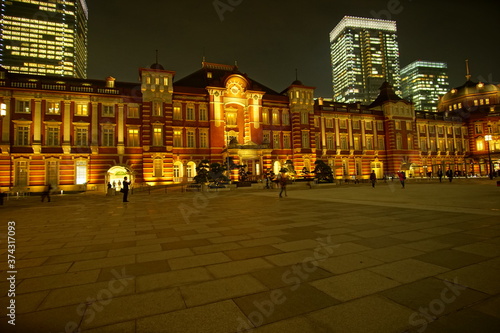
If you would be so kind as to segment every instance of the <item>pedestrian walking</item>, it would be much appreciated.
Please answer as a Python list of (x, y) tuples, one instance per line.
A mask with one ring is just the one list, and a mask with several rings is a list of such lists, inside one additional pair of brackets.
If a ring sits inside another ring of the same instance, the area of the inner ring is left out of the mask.
[(397, 174), (398, 176), (403, 189), (405, 188), (405, 182), (406, 176), (404, 171), (398, 171)]
[(370, 179), (373, 189), (375, 186), (375, 185), (377, 178), (375, 173), (373, 169), (370, 175)]
[(443, 173), (441, 169), (439, 169), (437, 173), (438, 179), (439, 177), (439, 182), (442, 182)]
[(446, 176), (448, 177), (450, 183), (452, 182), (453, 178), (453, 171), (450, 169), (449, 168), (446, 172)]
[(52, 191), (52, 187), (49, 183), (45, 188), (43, 192), (42, 193), (41, 201), (44, 202), (45, 198), (49, 199), (48, 200), (48, 202), (51, 202), (50, 193), (51, 189)]
[(121, 185), (123, 186), (121, 190), (123, 193), (123, 202), (128, 202), (128, 195), (130, 182), (127, 179), (127, 177), (124, 177), (123, 183)]
[(285, 173), (280, 173), (279, 176), (279, 185), (281, 186), (281, 190), (279, 194), (280, 199), (282, 196), (283, 191), (284, 193), (286, 198), (287, 194), (287, 189), (286, 191), (287, 183), (287, 178)]

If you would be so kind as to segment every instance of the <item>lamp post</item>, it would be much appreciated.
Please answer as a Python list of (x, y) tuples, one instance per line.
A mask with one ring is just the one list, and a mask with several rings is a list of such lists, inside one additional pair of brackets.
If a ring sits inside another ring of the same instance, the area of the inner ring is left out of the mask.
[(490, 143), (492, 140), (492, 135), (485, 135), (485, 141), (487, 142), (488, 146), (488, 155), (489, 173), (489, 178), (492, 179), (493, 179), (492, 161), (491, 160)]

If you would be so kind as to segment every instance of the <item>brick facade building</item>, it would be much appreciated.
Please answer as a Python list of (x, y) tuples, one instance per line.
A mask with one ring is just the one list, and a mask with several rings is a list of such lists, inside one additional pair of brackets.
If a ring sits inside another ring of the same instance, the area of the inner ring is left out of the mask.
[[(196, 166), (204, 159), (214, 162), (245, 165), (253, 180), (261, 179), (266, 170), (277, 172), (285, 165), (292, 166), (299, 177), (304, 170), (313, 171), (316, 160), (322, 160), (332, 167), (336, 179), (367, 178), (373, 169), (380, 178), (404, 169), (410, 177), (419, 177), (449, 168), (463, 175), (489, 173), (488, 146), (493, 163), (498, 170), (500, 113), (498, 86), (468, 81), (464, 86), (453, 89), (441, 101), (441, 113), (415, 112), (413, 104), (398, 97), (389, 84), (384, 84), (377, 99), (370, 105), (336, 103), (322, 98), (314, 99), (314, 88), (295, 81), (282, 92), (275, 91), (253, 80), (234, 66), (202, 62), (202, 68), (187, 77), (174, 81), (175, 72), (166, 70), (159, 64), (139, 69), (140, 83), (116, 82), (114, 78), (95, 80), (34, 76), (0, 71), (1, 135), (0, 152), (0, 188), (4, 191), (23, 189), (38, 193), (48, 183), (61, 190), (95, 189), (104, 191), (107, 183), (119, 182), (127, 174), (135, 185), (144, 184), (155, 185), (190, 182), (196, 173)], [(492, 141), (485, 142), (485, 133), (490, 133)], [(238, 176), (234, 170), (231, 179), (237, 182)]]

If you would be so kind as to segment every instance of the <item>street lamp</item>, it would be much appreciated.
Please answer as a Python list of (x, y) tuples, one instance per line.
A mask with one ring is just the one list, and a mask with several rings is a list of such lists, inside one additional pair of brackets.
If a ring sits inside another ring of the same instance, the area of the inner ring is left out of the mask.
[(492, 140), (492, 135), (485, 135), (485, 141), (487, 142), (488, 146), (488, 154), (489, 172), (489, 178), (492, 179), (493, 179), (492, 161), (491, 160), (490, 143)]

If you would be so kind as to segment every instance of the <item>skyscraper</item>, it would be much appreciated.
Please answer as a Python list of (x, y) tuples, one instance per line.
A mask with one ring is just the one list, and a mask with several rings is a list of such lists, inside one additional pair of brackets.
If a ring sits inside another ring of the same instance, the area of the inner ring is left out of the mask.
[(345, 16), (337, 26), (330, 32), (330, 48), (333, 79), (333, 101), (347, 103), (360, 102), (368, 104), (375, 100), (384, 81), (388, 82), (393, 85), (397, 93), (400, 93), (400, 78), (399, 49), (397, 39), (396, 21)]
[(26, 0), (1, 0), (0, 13), (1, 17), (0, 28), (0, 65), (11, 72), (39, 75), (53, 75), (67, 77), (86, 78), (87, 62), (87, 32), (88, 10), (85, 0), (40, 0), (36, 1)]
[(442, 62), (434, 62), (418, 60), (404, 67), (401, 72), (401, 77), (403, 97), (404, 98), (413, 102), (417, 111), (437, 111), (439, 97), (445, 95), (449, 89), (449, 83), (447, 71), (447, 64)]

